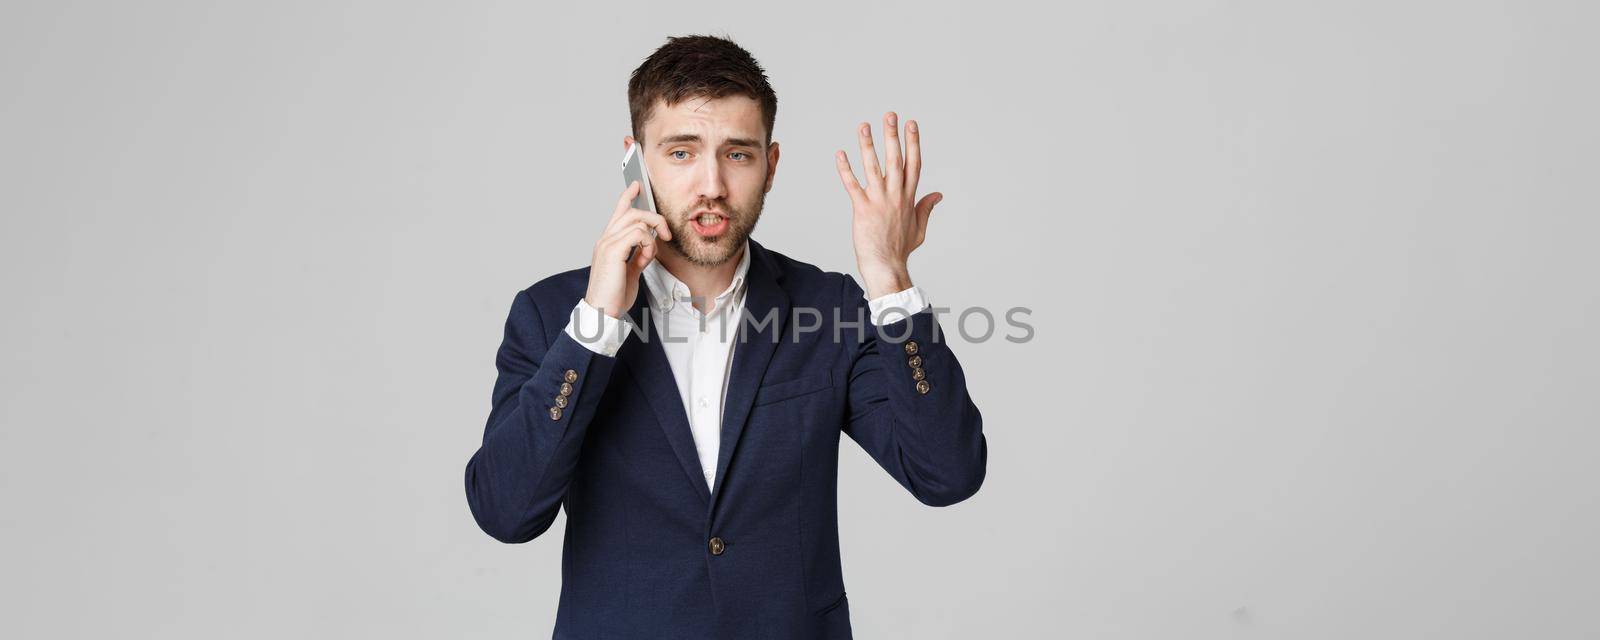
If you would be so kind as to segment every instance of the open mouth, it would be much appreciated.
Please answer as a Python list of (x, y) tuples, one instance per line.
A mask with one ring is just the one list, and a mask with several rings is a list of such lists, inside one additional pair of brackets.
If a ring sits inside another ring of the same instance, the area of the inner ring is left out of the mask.
[(696, 214), (690, 221), (692, 226), (696, 233), (704, 237), (714, 237), (720, 235), (726, 231), (729, 225), (729, 221), (727, 217), (718, 213), (710, 211), (703, 211)]

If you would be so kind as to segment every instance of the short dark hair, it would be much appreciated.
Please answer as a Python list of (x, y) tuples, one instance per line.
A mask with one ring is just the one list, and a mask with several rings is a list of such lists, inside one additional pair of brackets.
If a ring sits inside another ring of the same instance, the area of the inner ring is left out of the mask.
[(761, 109), (767, 144), (771, 142), (777, 106), (777, 98), (762, 68), (749, 52), (728, 38), (708, 35), (672, 36), (631, 73), (628, 88), (628, 94), (633, 137), (643, 142), (642, 128), (658, 100), (664, 100), (666, 105), (675, 105), (692, 98), (720, 98), (732, 95), (744, 95), (757, 101)]

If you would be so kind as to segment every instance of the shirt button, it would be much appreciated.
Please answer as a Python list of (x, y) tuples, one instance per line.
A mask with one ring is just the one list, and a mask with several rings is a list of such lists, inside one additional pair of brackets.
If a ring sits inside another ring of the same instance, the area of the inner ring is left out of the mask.
[(707, 407), (708, 403), (705, 397), (703, 396), (699, 398), (699, 406), (703, 408)]
[(722, 555), (725, 550), (725, 542), (719, 537), (712, 537), (709, 542), (709, 549), (712, 555), (716, 555), (718, 556)]

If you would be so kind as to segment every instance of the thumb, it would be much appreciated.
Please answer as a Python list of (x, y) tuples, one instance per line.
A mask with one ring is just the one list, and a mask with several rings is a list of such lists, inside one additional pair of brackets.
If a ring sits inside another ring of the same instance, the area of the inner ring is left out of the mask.
[(916, 214), (919, 226), (925, 226), (935, 205), (939, 204), (943, 199), (942, 193), (938, 192), (933, 192), (926, 195), (916, 204), (914, 209)]

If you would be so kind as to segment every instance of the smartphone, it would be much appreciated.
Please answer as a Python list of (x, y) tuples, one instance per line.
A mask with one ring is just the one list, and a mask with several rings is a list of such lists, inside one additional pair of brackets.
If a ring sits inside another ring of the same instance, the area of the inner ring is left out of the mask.
[[(655, 213), (656, 211), (655, 202), (647, 168), (645, 164), (644, 153), (637, 141), (627, 147), (622, 163), (623, 178), (625, 187), (635, 181), (641, 182), (641, 189), (632, 202), (631, 207)], [(639, 245), (635, 245), (631, 249), (623, 262), (630, 262)], [(657, 236), (656, 228), (652, 226), (650, 232), (653, 239)]]

